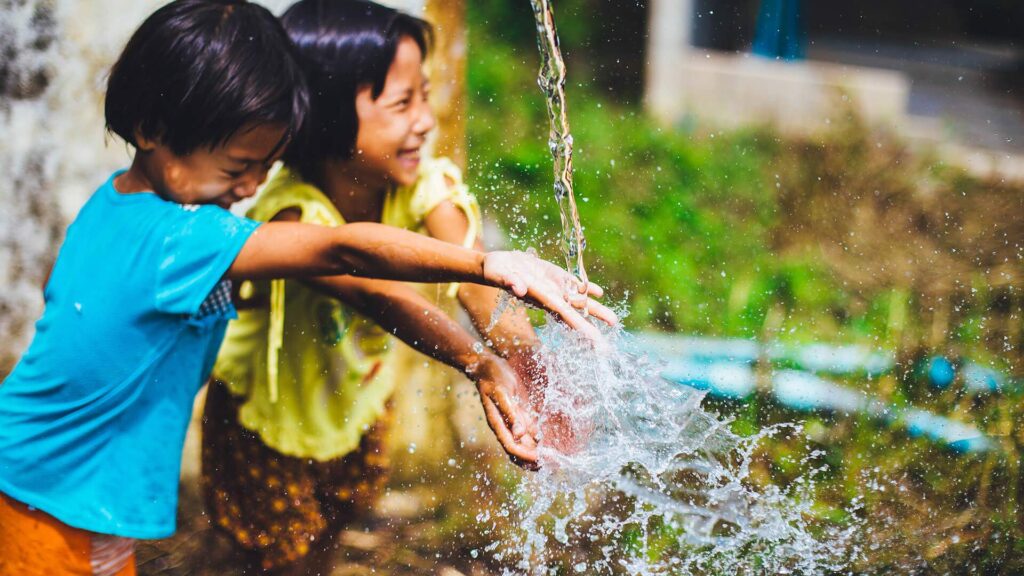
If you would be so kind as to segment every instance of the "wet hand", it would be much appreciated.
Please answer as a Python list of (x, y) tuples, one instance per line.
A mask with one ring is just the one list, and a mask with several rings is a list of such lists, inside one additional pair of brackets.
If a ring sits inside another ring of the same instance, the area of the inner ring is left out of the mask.
[(562, 410), (552, 410), (541, 418), (540, 413), (545, 408), (545, 397), (549, 382), (547, 372), (535, 355), (529, 352), (522, 352), (510, 356), (507, 360), (518, 377), (518, 393), (521, 398), (528, 398), (533, 415), (539, 420), (538, 444), (555, 450), (564, 455), (571, 455), (580, 451), (584, 446), (592, 431), (590, 427), (578, 421)]
[(538, 467), (537, 440), (537, 425), (522, 399), (516, 396), (517, 382), (515, 373), (504, 360), (492, 354), (481, 356), (480, 361), (466, 374), (476, 382), (488, 424), (505, 451), (513, 462), (523, 468), (534, 470)]
[(603, 290), (595, 284), (588, 283), (585, 291), (574, 276), (555, 265), (523, 252), (491, 252), (486, 255), (484, 261), (484, 278), (494, 285), (506, 289), (514, 295), (551, 312), (572, 328), (579, 331), (594, 342), (603, 342), (600, 331), (586, 320), (581, 310), (610, 325), (616, 325), (618, 320), (614, 312), (595, 300), (603, 295)]

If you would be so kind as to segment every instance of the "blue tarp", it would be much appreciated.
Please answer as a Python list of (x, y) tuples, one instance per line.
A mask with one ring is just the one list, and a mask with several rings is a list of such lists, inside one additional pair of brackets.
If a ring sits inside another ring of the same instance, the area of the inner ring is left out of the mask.
[(775, 59), (796, 60), (803, 59), (805, 55), (804, 45), (805, 39), (801, 14), (800, 0), (762, 0), (752, 50), (754, 54)]

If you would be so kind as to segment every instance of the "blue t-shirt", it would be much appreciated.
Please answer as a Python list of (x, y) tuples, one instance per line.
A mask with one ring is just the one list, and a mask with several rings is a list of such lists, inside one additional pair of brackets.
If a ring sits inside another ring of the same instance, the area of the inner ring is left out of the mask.
[(0, 387), (0, 492), (45, 512), (73, 527), (126, 537), (161, 538), (174, 533), (181, 453), (195, 395), (211, 371), (228, 319), (236, 317), (224, 275), (258, 223), (212, 205), (194, 206), (169, 202), (152, 193), (119, 194), (112, 185), (117, 172), (94, 193), (70, 226), (44, 292), (45, 308), (28, 351)]

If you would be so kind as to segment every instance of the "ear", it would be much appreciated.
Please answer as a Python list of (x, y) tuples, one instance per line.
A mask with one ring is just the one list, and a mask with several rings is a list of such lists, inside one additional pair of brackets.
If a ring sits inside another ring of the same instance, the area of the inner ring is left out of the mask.
[(135, 140), (137, 150), (141, 152), (152, 152), (156, 147), (158, 142), (156, 138), (152, 138), (144, 135), (140, 129), (136, 128), (133, 135)]

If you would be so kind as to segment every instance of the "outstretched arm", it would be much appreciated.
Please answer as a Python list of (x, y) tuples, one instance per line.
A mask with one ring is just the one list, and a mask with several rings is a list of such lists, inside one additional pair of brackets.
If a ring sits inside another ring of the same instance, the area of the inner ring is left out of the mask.
[(527, 468), (535, 468), (537, 459), (536, 426), (530, 412), (521, 407), (516, 396), (516, 375), (506, 362), (481, 345), (456, 322), (411, 287), (400, 282), (366, 279), (347, 276), (308, 278), (306, 283), (320, 291), (345, 302), (418, 351), (459, 370), (476, 383), (489, 426), (513, 462)]
[(572, 275), (554, 265), (524, 253), (512, 252), (481, 253), (400, 229), (373, 223), (354, 223), (333, 228), (293, 222), (270, 222), (260, 226), (247, 241), (228, 272), (228, 278), (239, 279), (324, 276), (344, 274), (375, 278), (421, 282), (473, 282), (501, 288), (554, 313), (569, 325), (596, 340), (600, 339), (599, 332), (576, 310), (585, 306), (603, 308), (588, 296), (600, 297), (602, 290), (595, 285), (589, 285), (587, 295), (578, 295)]
[[(536, 334), (524, 310), (520, 307), (508, 310), (491, 326), (493, 317), (499, 301), (499, 291), (493, 287), (476, 284), (463, 284), (459, 286), (458, 297), (461, 305), (465, 309), (477, 331), (490, 341), (490, 347), (503, 357), (509, 360), (526, 381), (531, 383), (539, 377), (533, 364), (533, 353), (538, 343)], [(427, 231), (432, 237), (453, 244), (462, 244), (469, 229), (469, 222), (466, 214), (451, 201), (444, 201), (432, 210), (425, 219)], [(482, 242), (477, 238), (474, 248), (483, 254)], [(614, 321), (614, 316), (605, 316), (606, 321)]]
[[(548, 382), (545, 370), (537, 361), (535, 352), (540, 343), (523, 307), (516, 307), (504, 311), (495, 323), (493, 316), (498, 306), (499, 291), (492, 287), (475, 284), (463, 284), (459, 286), (458, 297), (476, 329), (499, 355), (507, 360), (518, 376), (518, 383), (522, 386), (519, 395), (530, 399), (534, 412), (538, 412), (543, 405)], [(465, 214), (451, 202), (445, 201), (440, 204), (428, 214), (426, 221), (427, 231), (434, 237), (450, 243), (463, 243), (470, 225)], [(543, 439), (545, 444), (566, 452), (575, 451), (582, 440), (575, 436), (570, 416), (560, 412), (546, 415), (543, 421)], [(601, 305), (590, 309), (599, 318), (610, 323), (615, 321), (615, 315)], [(482, 252), (482, 243), (478, 238), (474, 247)]]

